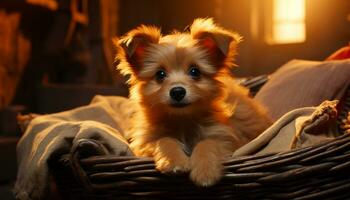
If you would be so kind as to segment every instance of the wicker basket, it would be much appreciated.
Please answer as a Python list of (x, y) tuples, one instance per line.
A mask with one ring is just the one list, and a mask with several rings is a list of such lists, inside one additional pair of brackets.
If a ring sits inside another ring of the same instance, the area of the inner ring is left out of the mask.
[[(145, 158), (110, 155), (104, 145), (95, 140), (83, 139), (73, 145), (71, 152), (51, 159), (49, 163), (52, 174), (60, 192), (64, 199), (82, 199), (86, 200), (93, 199), (113, 200), (130, 199), (245, 199), (350, 199), (350, 136), (342, 135), (335, 139), (315, 146), (298, 149), (287, 152), (260, 156), (247, 156), (227, 159), (224, 163), (226, 172), (222, 180), (215, 186), (208, 188), (198, 188), (189, 180), (187, 175), (165, 175), (155, 170), (153, 159)], [(339, 119), (344, 118), (350, 107), (350, 91), (349, 89), (342, 107), (342, 112)], [(254, 87), (260, 87), (262, 84), (253, 84)]]

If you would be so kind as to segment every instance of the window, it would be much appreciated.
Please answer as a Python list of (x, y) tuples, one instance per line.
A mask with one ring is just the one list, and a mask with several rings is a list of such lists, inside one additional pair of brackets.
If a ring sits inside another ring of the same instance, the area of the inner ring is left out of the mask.
[(268, 16), (266, 27), (266, 39), (269, 44), (279, 44), (300, 43), (306, 41), (305, 20), (305, 0), (272, 0), (272, 11), (270, 16)]

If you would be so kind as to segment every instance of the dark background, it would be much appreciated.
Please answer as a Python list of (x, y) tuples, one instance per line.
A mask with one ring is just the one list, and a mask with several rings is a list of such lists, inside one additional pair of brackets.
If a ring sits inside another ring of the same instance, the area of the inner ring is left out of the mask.
[[(128, 96), (127, 87), (124, 83), (125, 79), (116, 72), (114, 63), (114, 51), (111, 41), (112, 37), (121, 35), (141, 24), (150, 24), (159, 26), (165, 34), (175, 29), (184, 30), (196, 17), (212, 17), (224, 27), (236, 31), (242, 35), (244, 39), (240, 46), (237, 61), (239, 67), (234, 69), (233, 73), (237, 76), (253, 76), (271, 73), (291, 59), (323, 60), (336, 50), (348, 44), (350, 37), (350, 0), (306, 0), (306, 41), (302, 43), (290, 44), (269, 45), (265, 41), (264, 29), (265, 19), (271, 5), (271, 0), (178, 0), (174, 1), (154, 0), (76, 0), (77, 11), (81, 12), (89, 20), (85, 22), (74, 22), (74, 12), (71, 7), (73, 0), (41, 0), (42, 4), (35, 3), (35, 0), (0, 0), (0, 163), (0, 200), (13, 199), (10, 190), (16, 177), (16, 163), (15, 146), (22, 133), (17, 126), (16, 115), (20, 112), (24, 114), (31, 112), (44, 114), (62, 111), (89, 103), (92, 97), (96, 94)], [(67, 44), (67, 36), (71, 30), (72, 36)], [(75, 28), (69, 29), (73, 21)]]
[[(239, 76), (245, 76), (271, 73), (283, 64), (291, 59), (299, 59), (322, 60), (337, 49), (348, 44), (350, 36), (350, 23), (347, 19), (347, 16), (350, 12), (350, 1), (346, 0), (306, 0), (306, 42), (298, 44), (268, 45), (264, 40), (264, 14), (267, 10), (266, 5), (270, 1), (262, 0), (211, 0), (207, 1), (195, 0), (188, 1), (184, 0), (171, 1), (151, 0), (126, 0), (120, 2), (121, 6), (120, 10), (121, 16), (119, 26), (119, 34), (123, 34), (141, 23), (155, 24), (161, 27), (164, 32), (170, 31), (175, 28), (176, 29), (182, 30), (197, 17), (213, 17), (224, 27), (236, 31), (242, 35), (244, 40), (241, 44), (237, 62), (240, 67), (234, 73)], [(257, 9), (257, 19), (251, 19), (254, 5)], [(252, 26), (256, 26), (257, 32), (254, 38), (252, 31)], [(255, 25), (251, 23), (255, 20)]]

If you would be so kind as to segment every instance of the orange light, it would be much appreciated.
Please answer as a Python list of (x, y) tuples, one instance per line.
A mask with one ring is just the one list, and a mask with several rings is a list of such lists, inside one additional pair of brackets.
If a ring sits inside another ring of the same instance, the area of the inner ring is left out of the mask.
[(305, 0), (273, 0), (273, 5), (272, 18), (271, 22), (267, 24), (273, 27), (267, 27), (270, 34), (267, 35), (267, 42), (270, 44), (279, 44), (296, 43), (300, 43), (306, 41), (305, 20)]

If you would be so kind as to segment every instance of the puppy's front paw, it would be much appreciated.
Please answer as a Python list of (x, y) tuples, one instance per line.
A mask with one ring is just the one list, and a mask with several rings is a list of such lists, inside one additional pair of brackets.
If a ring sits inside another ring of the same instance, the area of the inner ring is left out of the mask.
[(165, 173), (179, 173), (188, 172), (190, 169), (190, 162), (189, 158), (183, 151), (177, 140), (173, 138), (165, 137), (158, 140), (156, 146), (154, 153), (154, 157), (156, 165), (156, 167), (160, 172)]
[(213, 185), (218, 182), (221, 178), (222, 176), (223, 168), (221, 164), (214, 161), (205, 160), (191, 159), (191, 170), (190, 177), (193, 182), (197, 185), (203, 187), (208, 187)]
[(155, 157), (156, 169), (163, 173), (184, 173), (190, 171), (190, 163), (189, 158), (185, 155), (160, 155)]

